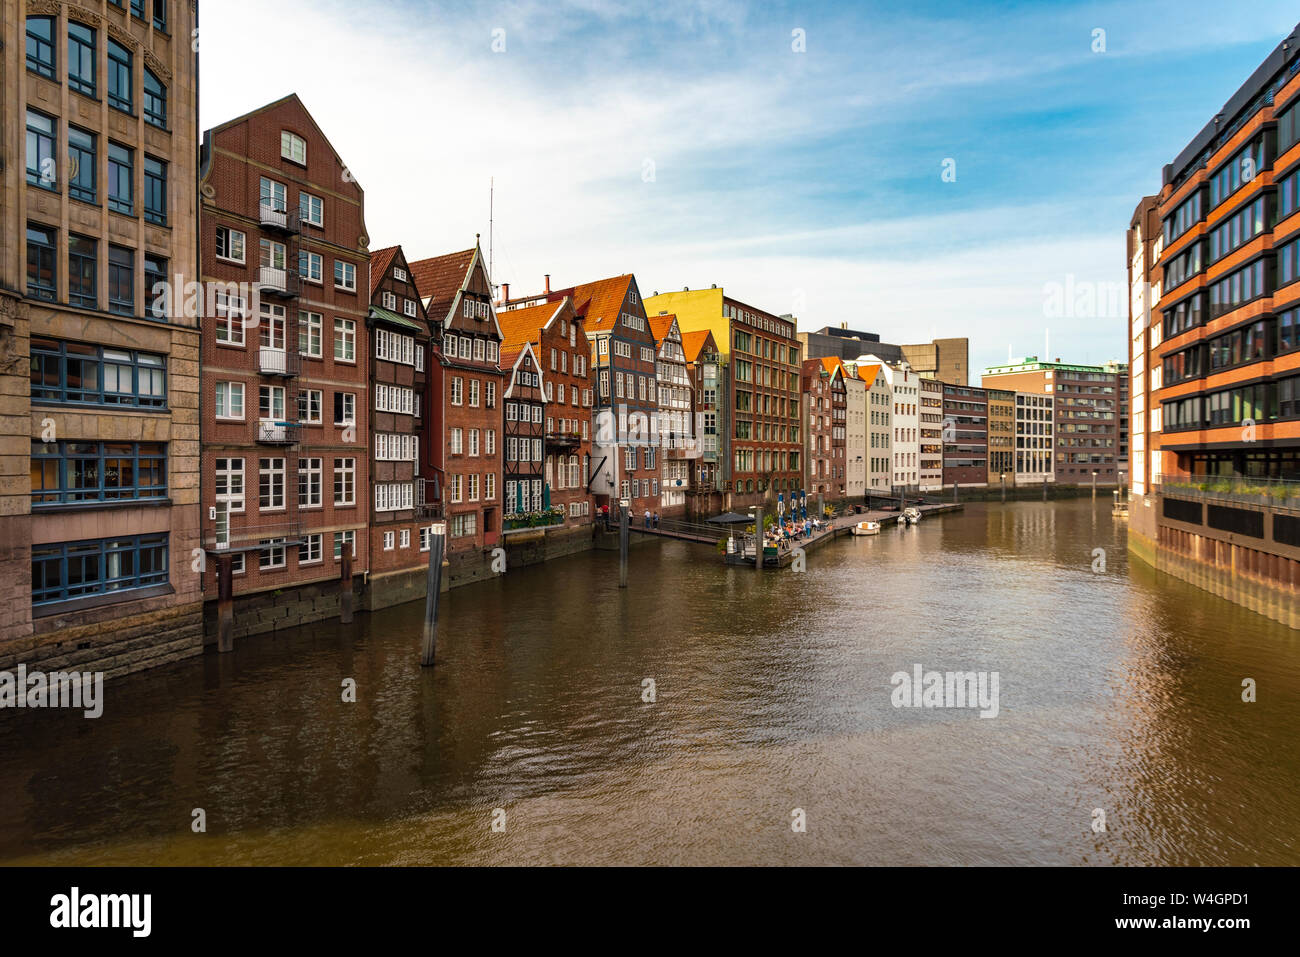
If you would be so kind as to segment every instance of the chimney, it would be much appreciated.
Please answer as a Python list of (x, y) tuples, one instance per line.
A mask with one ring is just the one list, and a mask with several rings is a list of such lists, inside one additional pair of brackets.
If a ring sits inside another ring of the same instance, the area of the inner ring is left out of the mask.
[(503, 303), (508, 302), (510, 298), (509, 293), (509, 283), (502, 283), (501, 286), (502, 290), (502, 294), (501, 298)]
[(847, 322), (841, 322), (840, 327), (843, 330), (847, 330)]
[(549, 295), (551, 291), (550, 284), (550, 274), (546, 274), (544, 278), (545, 280), (545, 285), (544, 292)]

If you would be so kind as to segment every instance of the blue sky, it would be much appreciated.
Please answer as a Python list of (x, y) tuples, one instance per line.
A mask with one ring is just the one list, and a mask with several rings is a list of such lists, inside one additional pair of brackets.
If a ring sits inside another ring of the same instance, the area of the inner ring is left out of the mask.
[[(1045, 307), (1048, 283), (1125, 283), (1124, 233), (1138, 199), (1159, 189), (1161, 171), (1300, 19), (1300, 9), (1282, 2), (998, 3), (816, 4), (592, 0), (447, 3), (424, 0), (257, 0), (226, 0), (201, 8), (201, 124), (211, 126), (293, 91), (299, 93), (365, 190), (372, 247), (401, 243), (412, 258), (465, 248), (479, 231), (487, 247), (489, 180), (495, 178), (494, 276), (516, 295), (539, 290), (546, 272), (557, 287), (632, 270), (644, 293), (717, 284), (745, 302), (798, 317), (801, 329), (846, 323), (897, 343), (969, 335), (973, 368), (1047, 350), (1068, 360), (1097, 362), (1124, 355), (1123, 316), (1050, 318)], [(942, 179), (945, 160), (954, 160), (955, 181)]]

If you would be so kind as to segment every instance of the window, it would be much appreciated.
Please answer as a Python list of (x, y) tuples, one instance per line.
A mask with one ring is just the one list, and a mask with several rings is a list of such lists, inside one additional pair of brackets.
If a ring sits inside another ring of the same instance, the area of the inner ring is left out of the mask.
[(134, 154), (132, 150), (111, 142), (108, 148), (108, 180), (109, 196), (108, 205), (110, 210), (127, 215), (134, 215), (133, 182)]
[[(417, 317), (417, 310), (415, 301), (408, 298), (404, 299), (403, 308), (404, 314), (409, 317)], [(422, 368), (422, 362), (417, 362), (417, 368)]]
[(93, 309), (98, 306), (96, 278), (97, 254), (97, 243), (94, 239), (69, 234), (68, 249), (68, 303), (72, 305)]
[(57, 163), (55, 159), (56, 145), (56, 122), (54, 118), (34, 110), (28, 109), (26, 115), (26, 177), (29, 184), (51, 191), (57, 189)]
[(323, 319), (322, 314), (302, 311), (299, 314), (299, 351), (301, 355), (318, 358), (322, 357)]
[(451, 537), (467, 537), (476, 535), (477, 519), (477, 513), (473, 512), (465, 514), (452, 515), (450, 533)]
[(163, 409), (166, 405), (165, 359), (161, 356), (33, 336), (31, 343), (31, 398), (38, 402), (100, 404)]
[(218, 258), (241, 264), (245, 264), (245, 246), (246, 238), (244, 232), (225, 226), (216, 226), (216, 254)]
[(306, 424), (322, 424), (323, 391), (315, 389), (306, 389), (298, 391), (298, 417), (300, 422)]
[(247, 313), (245, 301), (242, 297), (218, 290), (214, 294), (215, 342), (235, 346), (243, 346), (245, 342), (245, 317)]
[(167, 123), (167, 88), (153, 71), (145, 66), (143, 82), (143, 112), (145, 121), (159, 128), (166, 129)]
[(355, 458), (334, 458), (334, 506), (349, 506), (355, 504)]
[(167, 163), (146, 155), (144, 161), (144, 205), (145, 219), (149, 222), (161, 225), (167, 225)]
[(355, 557), (356, 553), (355, 536), (355, 531), (350, 531), (335, 532), (333, 553), (335, 560), (341, 560), (345, 547), (349, 550), (351, 557)]
[(455, 503), (461, 503), (463, 496), (463, 475), (455, 474), (448, 477), (448, 489), (450, 502)]
[(97, 201), (96, 186), (96, 138), (94, 134), (69, 125), (68, 131), (69, 179), (68, 190), (69, 197), (93, 204)]
[(57, 230), (29, 224), (27, 228), (27, 295), (33, 298), (53, 301), (56, 297), (56, 287), (55, 272)]
[(245, 503), (244, 480), (244, 458), (216, 458), (215, 463), (215, 499), (218, 504), (225, 504), (228, 512), (243, 512)]
[(110, 244), (108, 262), (109, 298), (109, 310), (119, 314), (134, 315), (134, 250)]
[(153, 0), (153, 25), (156, 30), (162, 31), (166, 31), (167, 20), (166, 16), (167, 8), (167, 0)]
[(318, 508), (322, 506), (322, 477), (323, 473), (322, 464), (323, 460), (318, 457), (307, 457), (299, 460), (298, 465), (298, 500), (300, 508)]
[(68, 21), (68, 84), (70, 89), (91, 97), (96, 97), (96, 37), (95, 30), (80, 23)]
[(145, 293), (148, 304), (148, 314), (156, 318), (166, 318), (166, 308), (168, 301), (167, 283), (168, 279), (168, 262), (165, 258), (146, 253), (144, 257), (144, 271)]
[(335, 392), (334, 397), (334, 425), (339, 426), (350, 426), (355, 424), (355, 394)]
[(410, 547), (411, 539), (409, 529), (403, 529), (400, 533), (400, 547), (405, 549)]
[(281, 386), (259, 386), (259, 418), (281, 421), (285, 420), (285, 389)]
[(132, 53), (110, 37), (107, 42), (108, 52), (108, 104), (123, 112), (133, 113)]
[(302, 222), (308, 224), (319, 227), (323, 227), (323, 198), (304, 192), (300, 192), (300, 217)]
[(470, 407), (479, 407), (480, 383), (478, 379), (469, 379), (469, 399), (468, 403)]
[(323, 258), (320, 254), (300, 249), (298, 267), (301, 278), (308, 282), (319, 285), (323, 283)]
[(129, 500), (162, 499), (167, 495), (167, 468), (166, 445), (159, 443), (103, 442), (65, 442), (48, 443), (32, 442), (31, 449), (32, 506)]
[(460, 407), (463, 403), (463, 382), (462, 378), (457, 376), (452, 378), (451, 387), (451, 405)]
[(260, 458), (259, 463), (259, 510), (283, 510), (285, 506), (285, 460), (282, 456), (272, 458)]
[[(391, 531), (387, 531), (383, 533), (383, 550), (388, 551), (395, 549), (395, 533)], [(376, 492), (380, 491), (377, 487)]]
[(285, 244), (262, 237), (259, 241), (259, 264), (261, 268), (267, 268), (281, 270), (286, 269), (286, 249)]
[(153, 534), (35, 546), (32, 550), (32, 598), (34, 606), (94, 595), (113, 594), (134, 589), (166, 584), (168, 580), (168, 534)]
[(285, 539), (281, 538), (267, 539), (259, 541), (259, 568), (263, 570), (272, 570), (286, 567), (287, 561), (287, 552)]
[(334, 356), (337, 361), (355, 362), (356, 334), (354, 320), (335, 318), (334, 323)]
[(27, 17), (26, 22), (26, 60), (28, 69), (50, 79), (54, 79), (56, 66), (54, 44), (54, 31), (56, 19), (52, 17)]
[(458, 427), (451, 428), (450, 443), (450, 453), (456, 455), (463, 454), (463, 430)]
[(278, 212), (287, 212), (287, 190), (284, 184), (265, 177), (260, 177), (260, 205)]
[(304, 139), (288, 131), (281, 131), (281, 157), (300, 165), (306, 165), (306, 143)]
[(344, 262), (339, 260), (335, 260), (334, 268), (335, 286), (348, 291), (356, 291), (356, 268), (354, 264)]
[(242, 420), (244, 416), (244, 384), (236, 382), (217, 382), (216, 386), (214, 411), (217, 419), (225, 419)]
[(496, 383), (490, 381), (485, 384), (485, 408), (496, 408)]
[(314, 533), (306, 536), (304, 540), (299, 544), (298, 565), (305, 565), (318, 563), (322, 561), (322, 533)]
[(396, 310), (396, 295), (390, 291), (384, 291), (382, 297), (383, 307), (390, 310)]

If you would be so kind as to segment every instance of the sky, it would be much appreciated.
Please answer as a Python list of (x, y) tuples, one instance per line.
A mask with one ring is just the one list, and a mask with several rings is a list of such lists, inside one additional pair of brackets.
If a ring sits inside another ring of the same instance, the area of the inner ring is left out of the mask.
[[(512, 297), (539, 291), (548, 272), (555, 289), (633, 271), (642, 293), (719, 285), (732, 297), (776, 314), (794, 314), (802, 331), (843, 323), (897, 344), (969, 336), (973, 370), (1027, 355), (1093, 363), (1125, 357), (1126, 230), (1140, 197), (1159, 192), (1162, 171), (1297, 23), (1295, 3), (1251, 0), (1247, 17), (1235, 2), (1071, 2), (745, 3), (738, 0), (520, 0), (500, 4), (432, 0), (211, 0), (200, 7), (201, 126), (206, 129), (296, 91), (364, 190), (371, 248), (400, 244), (411, 260), (491, 242), (494, 281), (509, 283)], [(1092, 314), (1058, 316), (1053, 306), (1063, 288), (1096, 291)]]

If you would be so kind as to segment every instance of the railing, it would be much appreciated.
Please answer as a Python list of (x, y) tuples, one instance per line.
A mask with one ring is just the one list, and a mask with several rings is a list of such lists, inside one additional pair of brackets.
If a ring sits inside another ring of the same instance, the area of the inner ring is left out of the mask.
[(301, 364), (300, 354), (295, 350), (276, 349), (264, 346), (259, 348), (259, 367), (262, 374), (292, 377), (299, 375)]
[(299, 425), (292, 423), (266, 419), (261, 419), (258, 424), (257, 441), (262, 444), (283, 445), (292, 445), (298, 442)]
[(443, 505), (435, 496), (435, 482), (430, 479), (417, 479), (415, 485), (415, 510), (417, 518), (443, 518)]
[(298, 211), (281, 210), (268, 203), (261, 203), (259, 207), (259, 223), (264, 228), (294, 234), (300, 232), (300, 217)]
[(223, 509), (218, 512), (217, 520), (212, 531), (203, 533), (201, 546), (206, 550), (216, 552), (235, 552), (256, 550), (262, 547), (261, 542), (268, 541), (287, 546), (299, 544), (304, 538), (303, 526), (300, 520), (246, 526), (239, 524), (240, 519), (248, 517), (246, 513), (229, 514)]
[(268, 267), (259, 267), (259, 288), (261, 292), (288, 297), (296, 297), (298, 293), (297, 275), (293, 271), (286, 268)]
[(565, 523), (565, 514), (562, 510), (553, 509), (505, 516), (502, 527), (504, 532), (532, 529), (542, 529), (560, 526)]
[(558, 447), (575, 447), (579, 445), (581, 441), (581, 436), (577, 433), (555, 432), (548, 432), (545, 436), (545, 444)]
[(1169, 497), (1201, 501), (1219, 501), (1300, 512), (1300, 480), (1239, 477), (1188, 476), (1182, 478), (1164, 479), (1151, 483), (1151, 489)]

